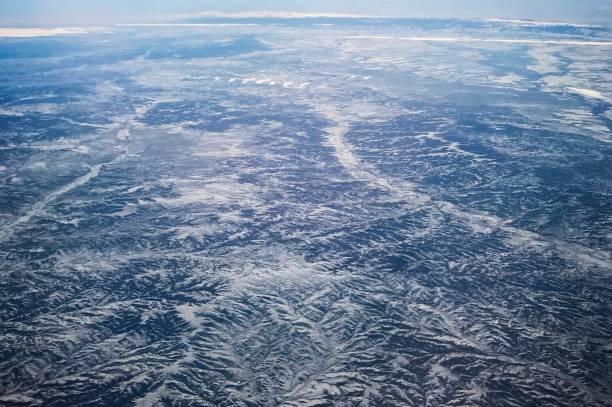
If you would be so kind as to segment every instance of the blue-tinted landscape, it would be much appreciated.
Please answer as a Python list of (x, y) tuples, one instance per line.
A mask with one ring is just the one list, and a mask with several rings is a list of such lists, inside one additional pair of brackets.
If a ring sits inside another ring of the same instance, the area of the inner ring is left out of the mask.
[(75, 34), (0, 40), (0, 406), (611, 406), (612, 397), (612, 32), (606, 27), (533, 21), (348, 18), (198, 18), (171, 25), (117, 26)]

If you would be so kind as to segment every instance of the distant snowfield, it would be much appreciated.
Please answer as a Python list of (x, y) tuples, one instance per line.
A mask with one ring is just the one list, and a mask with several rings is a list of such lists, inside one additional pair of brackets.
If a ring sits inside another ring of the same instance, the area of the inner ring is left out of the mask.
[(497, 23), (508, 24), (521, 26), (550, 27), (568, 27), (585, 28), (589, 28), (600, 27), (596, 25), (583, 24), (579, 24), (571, 22), (561, 21), (550, 21), (534, 20), (512, 19), (508, 19), (495, 18), (483, 20), (488, 22)]
[(35, 37), (42, 37), (71, 34), (82, 34), (101, 29), (99, 28), (82, 28), (73, 27), (71, 28), (0, 28), (0, 37), (24, 38)]
[(179, 28), (184, 27), (188, 28), (209, 27), (228, 27), (255, 26), (260, 25), (253, 23), (126, 23), (122, 24), (116, 24), (115, 27), (175, 27)]
[(431, 42), (454, 43), (495, 43), (547, 45), (565, 45), (588, 46), (607, 46), (612, 47), (612, 42), (608, 41), (591, 41), (569, 40), (550, 40), (528, 39), (485, 38), (457, 37), (407, 37), (385, 36), (349, 36), (345, 39), (381, 40), (396, 40), (418, 42)]

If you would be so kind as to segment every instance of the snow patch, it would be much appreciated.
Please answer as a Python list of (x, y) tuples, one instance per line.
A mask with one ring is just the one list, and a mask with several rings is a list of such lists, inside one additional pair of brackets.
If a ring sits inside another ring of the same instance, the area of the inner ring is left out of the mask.
[(585, 88), (569, 87), (568, 86), (565, 90), (570, 93), (573, 93), (587, 98), (601, 100), (605, 101), (609, 101), (609, 99), (604, 95), (601, 92)]

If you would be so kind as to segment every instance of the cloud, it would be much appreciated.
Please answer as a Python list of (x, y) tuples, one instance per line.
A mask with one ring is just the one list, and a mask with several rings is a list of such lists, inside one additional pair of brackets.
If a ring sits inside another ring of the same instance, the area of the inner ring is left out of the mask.
[(255, 11), (233, 12), (219, 12), (209, 11), (194, 13), (173, 15), (174, 17), (193, 18), (235, 18), (239, 19), (248, 18), (274, 18), (291, 19), (314, 18), (364, 18), (385, 17), (380, 15), (357, 14), (343, 13), (311, 12), (279, 11), (268, 10), (253, 10)]

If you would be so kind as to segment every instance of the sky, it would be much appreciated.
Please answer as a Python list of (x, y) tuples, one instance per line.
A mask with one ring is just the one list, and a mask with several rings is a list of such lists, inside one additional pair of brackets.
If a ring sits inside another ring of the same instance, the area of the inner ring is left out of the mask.
[(39, 27), (105, 25), (117, 23), (129, 23), (156, 22), (173, 18), (177, 15), (208, 11), (235, 12), (262, 10), (378, 15), (400, 17), (469, 18), (485, 18), (530, 19), (598, 23), (612, 26), (612, 0), (0, 0), (0, 26), (11, 27)]

